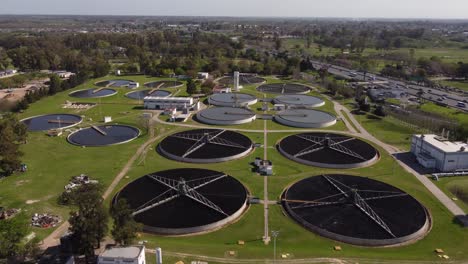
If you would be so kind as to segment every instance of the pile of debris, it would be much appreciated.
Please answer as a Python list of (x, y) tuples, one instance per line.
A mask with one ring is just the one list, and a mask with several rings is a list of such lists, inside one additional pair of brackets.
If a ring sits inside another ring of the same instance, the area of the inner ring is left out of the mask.
[(21, 211), (22, 210), (14, 208), (6, 209), (0, 206), (0, 220), (5, 220), (13, 217)]
[(60, 217), (55, 215), (44, 213), (46, 214), (36, 214), (38, 213), (34, 214), (31, 220), (31, 225), (35, 227), (46, 228), (52, 227), (56, 227), (58, 223), (62, 222), (61, 221)]
[(88, 175), (82, 174), (81, 175), (72, 177), (69, 183), (64, 187), (66, 191), (66, 192), (70, 192), (74, 189), (79, 187), (83, 185), (92, 184), (96, 184), (99, 182), (95, 180), (91, 180)]

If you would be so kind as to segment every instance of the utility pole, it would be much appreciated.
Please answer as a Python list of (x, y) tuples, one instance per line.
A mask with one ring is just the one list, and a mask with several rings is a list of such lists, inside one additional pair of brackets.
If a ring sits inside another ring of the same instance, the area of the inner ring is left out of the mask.
[(274, 261), (276, 264), (276, 239), (279, 234), (279, 231), (273, 231), (272, 229), (271, 234), (272, 235), (274, 242)]

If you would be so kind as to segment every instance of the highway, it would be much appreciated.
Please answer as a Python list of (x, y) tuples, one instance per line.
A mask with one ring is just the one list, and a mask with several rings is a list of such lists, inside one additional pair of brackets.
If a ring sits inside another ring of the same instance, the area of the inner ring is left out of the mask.
[[(349, 80), (354, 79), (360, 82), (369, 82), (371, 86), (374, 83), (374, 86), (386, 89), (393, 89), (397, 88), (405, 91), (406, 94), (418, 97), (418, 92), (423, 91), (421, 98), (437, 103), (441, 103), (453, 108), (464, 111), (468, 111), (468, 91), (463, 94), (439, 89), (426, 87), (409, 82), (387, 77), (376, 75), (372, 73), (363, 74), (365, 73), (343, 67), (315, 61), (312, 62), (315, 69), (319, 69), (323, 67), (328, 67), (328, 72), (333, 75)], [(466, 107), (461, 107), (457, 105), (460, 102), (466, 103)]]

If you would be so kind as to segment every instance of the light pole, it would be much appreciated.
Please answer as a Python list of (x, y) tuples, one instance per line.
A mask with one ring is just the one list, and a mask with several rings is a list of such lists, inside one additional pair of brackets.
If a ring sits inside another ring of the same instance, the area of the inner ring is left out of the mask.
[(271, 233), (272, 236), (274, 241), (274, 262), (276, 262), (276, 239), (279, 234), (279, 231), (276, 231), (272, 230)]

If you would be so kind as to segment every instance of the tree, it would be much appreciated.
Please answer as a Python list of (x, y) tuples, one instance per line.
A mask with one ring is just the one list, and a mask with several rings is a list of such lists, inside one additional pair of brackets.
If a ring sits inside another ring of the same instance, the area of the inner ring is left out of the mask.
[(5, 116), (0, 121), (0, 169), (6, 176), (11, 175), (15, 171), (19, 169), (21, 165), (20, 157), (24, 154), (19, 150), (19, 143), (26, 141), (26, 129), (24, 124), (20, 123), (14, 115), (10, 114)]
[(0, 47), (0, 70), (6, 70), (8, 66), (9, 66), (11, 61), (6, 52), (3, 48)]
[(94, 73), (94, 77), (97, 78), (105, 76), (108, 74), (111, 68), (108, 62), (101, 58), (97, 58), (95, 61)]
[(113, 228), (111, 232), (113, 237), (116, 242), (121, 245), (126, 245), (131, 244), (133, 240), (137, 237), (137, 232), (141, 230), (141, 225), (134, 221), (132, 214), (132, 210), (125, 199), (119, 199), (113, 206), (111, 210), (111, 215), (113, 219), (114, 223)]
[(201, 92), (206, 95), (213, 93), (212, 92), (212, 90), (215, 86), (216, 85), (213, 80), (209, 79), (207, 80), (205, 80), (201, 85)]
[(87, 262), (94, 256), (94, 249), (100, 247), (100, 242), (105, 236), (108, 230), (107, 224), (108, 220), (108, 214), (103, 205), (103, 200), (100, 189), (88, 184), (80, 187), (84, 191), (77, 192), (74, 198), (78, 209), (78, 211), (72, 211), (70, 214), (70, 230), (72, 233), (78, 247), (78, 253), (85, 255)]
[(378, 105), (374, 111), (374, 114), (378, 116), (382, 116), (382, 117), (386, 116), (386, 113), (384, 107), (382, 105)]
[(312, 35), (310, 31), (308, 30), (307, 29), (306, 38), (306, 48), (309, 49), (310, 49), (312, 42)]
[(49, 87), (49, 95), (53, 95), (60, 91), (61, 91), (61, 81), (60, 77), (55, 74), (54, 74), (50, 76)]
[(279, 37), (275, 37), (275, 48), (278, 52), (281, 48), (282, 46), (282, 41)]
[(0, 258), (10, 258), (15, 257), (24, 245), (21, 240), (27, 235), (28, 231), (28, 225), (25, 218), (19, 215), (14, 218), (0, 221)]
[(192, 79), (188, 79), (187, 82), (187, 93), (189, 94), (193, 94), (197, 93), (197, 88), (195, 83)]

